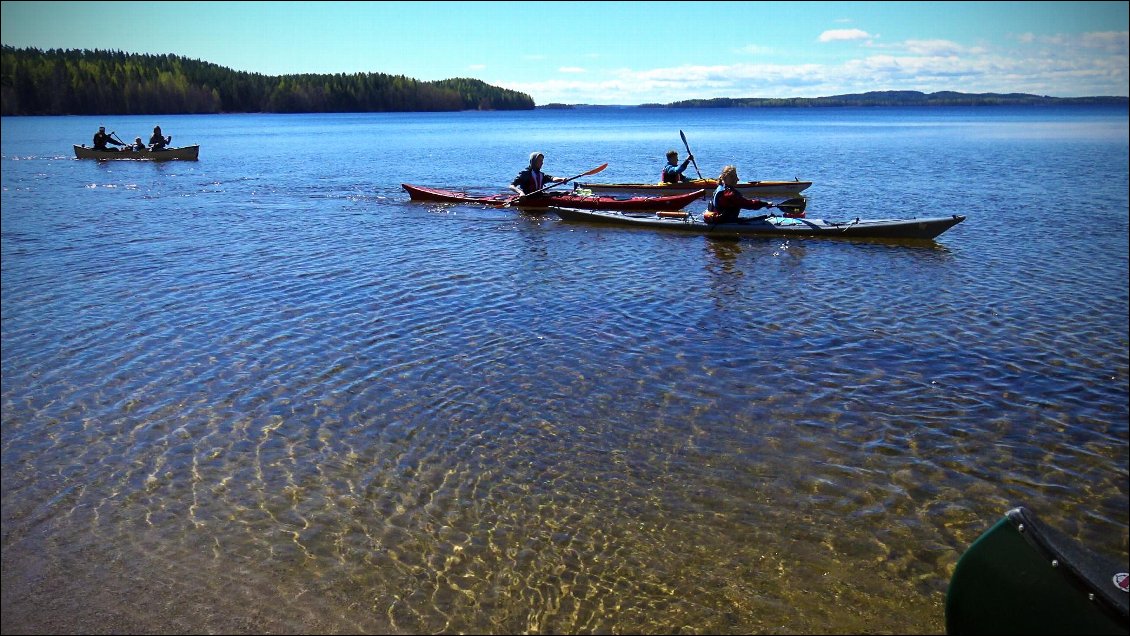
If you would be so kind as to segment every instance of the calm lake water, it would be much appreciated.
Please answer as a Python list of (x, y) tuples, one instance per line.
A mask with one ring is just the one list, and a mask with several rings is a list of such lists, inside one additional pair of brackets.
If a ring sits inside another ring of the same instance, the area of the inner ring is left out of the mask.
[[(1021, 504), (1104, 555), (1125, 559), (1128, 551), (1128, 349), (1128, 130), (1126, 109), (999, 108), (711, 110), (593, 109), (507, 113), (4, 118), (2, 141), (2, 631), (240, 633), (942, 633), (947, 581), (961, 552), (1011, 507)], [(591, 225), (502, 209), (411, 203), (401, 182), (500, 193), (535, 149), (546, 153), (546, 172), (567, 178), (608, 162), (600, 181), (654, 181), (668, 149), (683, 151), (682, 129), (706, 177), (732, 162), (743, 179), (811, 179), (809, 216), (832, 219), (968, 215), (968, 220), (930, 243), (760, 239), (733, 241)], [(76, 161), (70, 145), (88, 143), (100, 123), (129, 140), (160, 124), (176, 145), (201, 144), (199, 163)]]

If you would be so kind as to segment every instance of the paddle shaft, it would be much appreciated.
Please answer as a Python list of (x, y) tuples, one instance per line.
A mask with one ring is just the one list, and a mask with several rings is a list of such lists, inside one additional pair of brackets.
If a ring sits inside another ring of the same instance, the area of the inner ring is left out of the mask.
[(703, 179), (702, 175), (699, 169), (691, 151), (685, 135), (681, 129), (679, 132), (687, 152), (688, 156), (690, 156), (692, 163), (694, 166), (700, 180)]

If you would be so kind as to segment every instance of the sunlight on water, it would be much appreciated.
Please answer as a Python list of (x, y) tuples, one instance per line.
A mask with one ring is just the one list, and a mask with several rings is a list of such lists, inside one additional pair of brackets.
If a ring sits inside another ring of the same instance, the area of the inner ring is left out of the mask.
[[(1022, 504), (1102, 553), (1124, 558), (1128, 543), (1127, 135), (1125, 113), (994, 110), (914, 111), (636, 111), (162, 118), (163, 128), (202, 146), (200, 162), (114, 165), (75, 160), (60, 151), (98, 125), (92, 118), (5, 118), (3, 145), (3, 616), (6, 631), (493, 633), (941, 633), (946, 582), (960, 553), (1011, 507)], [(589, 225), (505, 209), (410, 203), (401, 183), (501, 192), (534, 147), (547, 153), (546, 171), (566, 177), (608, 161), (608, 181), (649, 181), (685, 129), (705, 174), (737, 162), (744, 178), (811, 178), (810, 212), (825, 219), (967, 214), (969, 219), (930, 244), (786, 239), (732, 241)], [(143, 118), (121, 118), (118, 130), (149, 123)], [(380, 153), (341, 152), (352, 143)]]

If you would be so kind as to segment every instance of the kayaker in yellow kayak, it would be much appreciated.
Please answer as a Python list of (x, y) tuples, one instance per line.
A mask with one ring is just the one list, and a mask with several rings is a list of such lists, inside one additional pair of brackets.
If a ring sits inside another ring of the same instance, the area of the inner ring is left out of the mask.
[(683, 174), (693, 159), (693, 155), (689, 153), (687, 158), (679, 166), (678, 157), (678, 151), (671, 149), (666, 154), (667, 163), (663, 168), (661, 176), (661, 183), (678, 183), (690, 180)]

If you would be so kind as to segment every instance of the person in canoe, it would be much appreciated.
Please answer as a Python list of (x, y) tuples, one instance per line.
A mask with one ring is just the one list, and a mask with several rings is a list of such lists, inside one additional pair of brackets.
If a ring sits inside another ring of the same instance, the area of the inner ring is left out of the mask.
[(129, 149), (136, 152), (145, 151), (146, 147), (141, 137), (136, 137), (134, 143)]
[(722, 171), (718, 180), (719, 184), (708, 202), (708, 211), (704, 213), (703, 218), (707, 223), (731, 223), (737, 221), (742, 209), (758, 210), (773, 205), (759, 199), (746, 199), (735, 187), (739, 181), (736, 169), (733, 165), (728, 165)]
[(688, 154), (687, 158), (680, 165), (678, 161), (678, 151), (671, 149), (666, 154), (667, 163), (663, 168), (661, 176), (661, 183), (678, 183), (690, 180), (683, 174), (693, 159), (693, 154)]
[(509, 189), (517, 193), (519, 197), (538, 191), (552, 183), (563, 183), (568, 179), (555, 177), (541, 172), (544, 161), (544, 154), (536, 151), (531, 153), (529, 165), (519, 173), (509, 185)]
[(112, 138), (112, 134), (106, 134), (104, 126), (100, 126), (98, 130), (93, 137), (93, 146), (94, 150), (103, 151), (107, 151), (118, 150), (109, 148), (107, 144), (113, 144), (117, 146), (125, 146), (127, 145)]
[(171, 143), (171, 136), (163, 136), (160, 126), (155, 126), (153, 133), (149, 141), (149, 146), (150, 150), (164, 150), (167, 145)]

